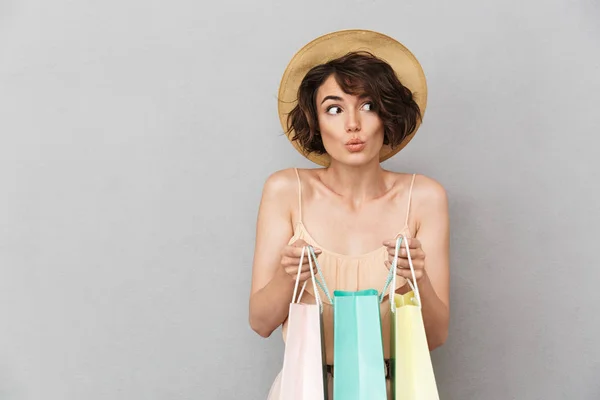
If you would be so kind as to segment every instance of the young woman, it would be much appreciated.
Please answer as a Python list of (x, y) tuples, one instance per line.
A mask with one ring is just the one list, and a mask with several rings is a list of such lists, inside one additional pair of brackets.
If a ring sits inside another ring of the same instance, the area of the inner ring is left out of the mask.
[[(401, 44), (386, 36), (371, 31), (343, 31), (324, 36), (304, 47), (290, 63), (281, 84), (280, 96), (295, 95), (289, 113), (280, 105), (280, 115), (294, 146), (310, 159), (325, 167), (314, 169), (289, 169), (276, 172), (266, 180), (258, 216), (249, 315), (250, 325), (261, 337), (268, 337), (281, 325), (285, 339), (287, 317), (303, 245), (314, 246), (329, 291), (383, 288), (393, 258), (395, 239), (400, 235), (407, 236), (422, 301), (422, 310), (429, 347), (433, 349), (443, 344), (447, 337), (449, 318), (449, 231), (447, 199), (444, 188), (434, 180), (422, 175), (394, 172), (383, 169), (380, 163), (403, 148), (414, 135), (420, 124), (426, 101), (426, 84), (418, 62)], [(325, 296), (321, 296), (325, 303), (323, 313), (327, 365), (333, 364), (333, 311)], [(410, 289), (405, 279), (411, 277), (406, 252), (404, 248), (400, 254), (396, 292), (404, 293)], [(384, 358), (389, 359), (390, 307), (387, 297), (381, 305)], [(279, 399), (279, 376), (271, 388), (269, 399)], [(301, 283), (310, 278), (307, 256), (300, 277)], [(307, 286), (303, 302), (314, 302), (311, 284)], [(353, 51), (367, 47), (369, 52)], [(342, 55), (332, 59), (333, 53)]]

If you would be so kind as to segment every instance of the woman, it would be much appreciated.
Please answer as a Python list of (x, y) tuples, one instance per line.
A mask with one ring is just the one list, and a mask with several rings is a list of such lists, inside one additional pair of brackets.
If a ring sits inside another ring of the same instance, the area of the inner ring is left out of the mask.
[[(443, 344), (447, 337), (449, 316), (449, 230), (447, 200), (444, 188), (432, 179), (421, 175), (391, 172), (382, 168), (380, 163), (402, 149), (414, 135), (419, 126), (426, 101), (426, 84), (418, 62), (401, 44), (386, 36), (371, 31), (342, 31), (321, 37), (303, 48), (288, 66), (280, 87), (280, 116), (294, 146), (305, 155), (326, 168), (281, 170), (271, 175), (265, 183), (258, 216), (250, 302), (250, 325), (260, 336), (267, 337), (281, 325), (285, 339), (287, 315), (303, 245), (314, 247), (329, 290), (359, 290), (383, 287), (394, 253), (395, 239), (400, 235), (407, 236), (422, 301), (422, 310), (429, 347), (433, 349)], [(333, 364), (333, 310), (322, 295), (325, 304), (323, 312), (327, 365)], [(409, 289), (406, 280), (410, 275), (406, 249), (400, 253), (396, 292), (405, 294)], [(387, 296), (381, 305), (384, 358), (389, 358), (390, 329), (389, 302)], [(269, 399), (279, 399), (279, 376), (271, 388)], [(310, 279), (307, 256), (300, 277), (301, 282)], [(297, 102), (285, 102), (288, 97), (297, 98)], [(331, 61), (331, 54), (342, 55)], [(312, 295), (311, 284), (305, 289)], [(370, 52), (353, 50), (367, 48)]]

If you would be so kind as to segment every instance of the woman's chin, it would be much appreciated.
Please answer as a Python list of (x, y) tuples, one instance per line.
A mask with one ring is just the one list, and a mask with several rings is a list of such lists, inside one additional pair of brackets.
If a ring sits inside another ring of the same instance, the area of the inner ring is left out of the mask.
[(370, 164), (374, 162), (379, 162), (379, 154), (375, 155), (369, 154), (365, 152), (355, 152), (351, 153), (348, 153), (341, 155), (332, 156), (331, 158), (340, 164), (357, 167)]

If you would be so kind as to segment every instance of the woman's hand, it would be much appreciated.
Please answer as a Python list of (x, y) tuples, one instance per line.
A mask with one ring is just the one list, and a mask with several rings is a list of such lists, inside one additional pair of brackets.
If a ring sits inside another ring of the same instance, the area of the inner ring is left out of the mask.
[[(409, 246), (411, 258), (417, 281), (420, 281), (426, 273), (425, 270), (425, 263), (426, 255), (422, 248), (419, 240), (415, 238), (403, 238), (398, 253), (398, 260), (396, 274), (399, 276), (412, 280), (412, 274), (410, 268), (406, 247), (404, 240), (407, 240)], [(383, 244), (387, 247), (388, 253), (388, 260), (384, 263), (389, 270), (391, 268), (395, 253), (396, 239), (392, 240), (386, 241)]]
[[(310, 246), (305, 241), (300, 239), (290, 245), (284, 247), (281, 253), (281, 265), (285, 272), (294, 283), (296, 281), (303, 246)], [(299, 282), (302, 283), (311, 278), (309, 263), (310, 252), (307, 247), (304, 252), (303, 262), (301, 267), (302, 271), (300, 274)], [(321, 254), (321, 250), (314, 248), (315, 255)], [(314, 259), (313, 262), (313, 272), (316, 272), (314, 265)]]

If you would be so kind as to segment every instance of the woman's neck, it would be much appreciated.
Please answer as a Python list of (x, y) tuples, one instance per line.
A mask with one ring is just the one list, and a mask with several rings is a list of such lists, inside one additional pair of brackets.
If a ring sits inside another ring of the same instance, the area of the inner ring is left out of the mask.
[(363, 202), (378, 198), (382, 196), (390, 190), (391, 185), (386, 178), (386, 172), (381, 166), (378, 160), (374, 160), (374, 162), (364, 165), (358, 166), (353, 166), (337, 163), (333, 160), (331, 165), (320, 173), (319, 177), (322, 183), (329, 189), (355, 206), (360, 206)]

